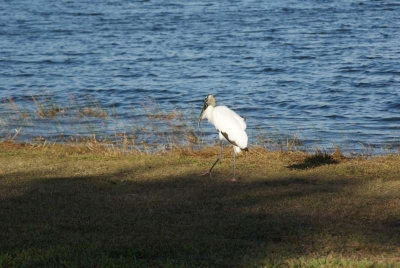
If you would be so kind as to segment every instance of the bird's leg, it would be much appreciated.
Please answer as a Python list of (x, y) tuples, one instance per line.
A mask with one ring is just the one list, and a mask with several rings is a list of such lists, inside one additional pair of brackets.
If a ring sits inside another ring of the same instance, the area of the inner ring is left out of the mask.
[(222, 157), (222, 140), (219, 140), (220, 146), (220, 152), (217, 159), (213, 164), (210, 169), (205, 172), (202, 174), (200, 175), (203, 176), (207, 175), (209, 174), (211, 178), (211, 172), (214, 166), (219, 162)]
[(233, 157), (234, 155), (233, 160), (233, 179), (230, 180), (232, 181), (236, 181), (235, 170), (235, 162), (236, 154), (234, 146), (233, 148)]
[(220, 140), (220, 152), (217, 159), (214, 163), (209, 170), (210, 174), (211, 172), (211, 171), (215, 165), (219, 162), (222, 157), (222, 143)]

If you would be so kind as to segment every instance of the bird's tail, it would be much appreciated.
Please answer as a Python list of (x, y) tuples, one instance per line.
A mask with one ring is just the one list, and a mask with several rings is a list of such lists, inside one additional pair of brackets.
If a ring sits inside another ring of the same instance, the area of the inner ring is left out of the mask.
[(235, 153), (238, 154), (242, 152), (240, 151), (249, 151), (248, 148), (249, 147), (247, 147), (243, 149), (239, 148), (241, 147), (235, 146), (234, 147)]

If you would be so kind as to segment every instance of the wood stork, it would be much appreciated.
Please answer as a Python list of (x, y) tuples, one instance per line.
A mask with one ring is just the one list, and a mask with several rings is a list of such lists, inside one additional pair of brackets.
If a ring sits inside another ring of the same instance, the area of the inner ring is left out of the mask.
[(248, 141), (248, 137), (245, 131), (246, 127), (245, 120), (232, 110), (225, 106), (216, 106), (216, 100), (213, 95), (210, 94), (205, 97), (203, 108), (202, 108), (198, 122), (198, 127), (200, 127), (201, 120), (207, 118), (210, 123), (213, 124), (219, 133), (219, 138), (220, 152), (217, 159), (208, 171), (201, 175), (211, 174), (213, 168), (222, 157), (222, 140), (226, 140), (233, 145), (234, 152), (233, 169), (233, 181), (236, 181), (235, 174), (235, 162), (236, 154), (241, 152), (243, 150), (248, 151), (247, 145)]

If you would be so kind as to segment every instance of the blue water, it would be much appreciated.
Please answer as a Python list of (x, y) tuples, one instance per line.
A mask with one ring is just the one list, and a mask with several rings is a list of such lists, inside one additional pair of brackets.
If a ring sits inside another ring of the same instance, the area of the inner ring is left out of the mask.
[[(11, 137), (18, 128), (18, 139), (31, 139), (38, 136), (57, 140), (60, 134), (71, 135), (78, 131), (80, 135), (112, 135), (116, 132), (134, 134), (139, 142), (147, 140), (145, 127), (152, 126), (151, 132), (166, 132), (161, 121), (147, 116), (143, 106), (151, 107), (152, 111), (168, 113), (177, 109), (185, 114), (186, 124), (181, 129), (190, 129), (204, 141), (210, 141), (217, 137), (212, 126), (205, 122), (199, 130), (196, 123), (205, 95), (213, 92), (219, 104), (230, 106), (246, 118), (251, 144), (278, 143), (293, 139), (305, 148), (324, 148), (328, 150), (338, 146), (347, 152), (358, 152), (367, 149), (380, 153), (400, 147), (400, 2), (392, 0), (373, 1), (367, 0), (245, 1), (174, 1), (160, 0), (138, 1), (88, 1), (0, 0), (0, 137)], [(59, 106), (71, 107), (71, 103), (84, 103), (92, 100), (111, 115), (104, 119), (82, 116), (75, 120), (73, 114), (61, 114), (54, 118), (42, 119), (33, 117), (23, 120), (10, 110), (10, 100), (27, 111), (35, 110), (34, 98), (39, 101), (49, 98)], [(175, 131), (167, 131), (168, 135), (180, 135), (179, 128)]]

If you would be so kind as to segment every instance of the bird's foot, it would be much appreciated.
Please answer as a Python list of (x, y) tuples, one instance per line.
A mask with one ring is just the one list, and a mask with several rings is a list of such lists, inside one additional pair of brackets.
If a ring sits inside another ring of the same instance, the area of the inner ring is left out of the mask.
[(211, 178), (212, 176), (212, 175), (210, 171), (211, 170), (207, 170), (207, 171), (201, 174), (200, 175), (200, 176), (204, 176), (209, 175)]
[(236, 182), (238, 180), (235, 178), (230, 179), (231, 182)]

